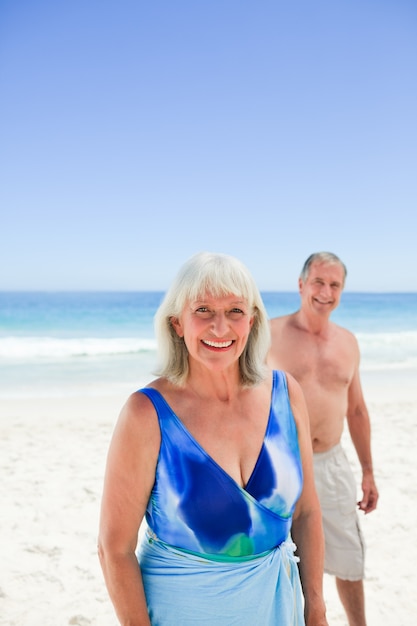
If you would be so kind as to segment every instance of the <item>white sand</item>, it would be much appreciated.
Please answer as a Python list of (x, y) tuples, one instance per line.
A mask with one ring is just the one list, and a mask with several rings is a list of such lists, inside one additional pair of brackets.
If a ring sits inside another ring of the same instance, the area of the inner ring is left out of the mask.
[[(0, 400), (0, 527), (1, 547), (0, 584), (0, 624), (11, 626), (118, 626), (107, 594), (96, 554), (96, 542), (100, 499), (106, 454), (111, 434), (119, 409), (129, 393), (128, 388), (117, 396), (66, 398)], [(373, 449), (380, 500), (379, 509), (362, 520), (367, 547), (367, 558), (365, 587), (369, 626), (408, 626), (417, 620), (416, 568), (417, 558), (417, 468), (417, 389), (415, 372), (365, 373), (362, 377), (373, 426)], [(347, 624), (336, 594), (333, 579), (325, 576), (325, 590), (330, 626), (343, 626)], [(344, 439), (359, 480), (358, 464), (346, 435)]]

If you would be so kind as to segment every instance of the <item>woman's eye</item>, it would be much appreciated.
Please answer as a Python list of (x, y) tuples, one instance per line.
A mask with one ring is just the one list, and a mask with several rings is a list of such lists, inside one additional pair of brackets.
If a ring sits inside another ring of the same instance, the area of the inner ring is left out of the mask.
[(208, 307), (202, 306), (200, 307), (198, 307), (195, 311), (196, 315), (197, 315), (202, 318), (206, 319), (211, 317), (212, 316), (212, 312)]
[[(201, 306), (195, 309), (195, 314), (202, 318), (206, 319), (214, 317), (217, 313), (213, 310), (205, 306)], [(239, 319), (246, 314), (241, 308), (235, 307), (231, 309), (224, 312), (225, 316), (233, 321)]]

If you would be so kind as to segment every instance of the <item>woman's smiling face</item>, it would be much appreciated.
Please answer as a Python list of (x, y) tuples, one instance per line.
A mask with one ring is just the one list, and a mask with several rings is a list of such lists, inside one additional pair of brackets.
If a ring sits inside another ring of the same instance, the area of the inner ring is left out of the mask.
[(188, 350), (190, 358), (203, 363), (210, 367), (214, 365), (222, 367), (228, 366), (234, 362), (238, 363), (238, 360), (244, 349), (253, 323), (253, 314), (246, 300), (232, 294), (216, 298), (207, 293), (204, 297), (186, 304), (179, 319), (171, 319), (172, 323), (178, 335), (183, 338)]

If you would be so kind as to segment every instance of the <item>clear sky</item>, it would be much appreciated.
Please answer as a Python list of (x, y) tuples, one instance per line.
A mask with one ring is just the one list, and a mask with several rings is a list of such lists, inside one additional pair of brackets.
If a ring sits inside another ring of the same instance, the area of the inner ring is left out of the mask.
[(310, 252), (327, 249), (341, 256), (348, 268), (347, 291), (417, 291), (417, 2), (407, 0), (0, 0), (0, 289), (68, 289), (165, 290), (181, 263), (200, 250), (221, 251), (237, 256), (249, 267), (262, 290), (296, 290), (299, 271)]

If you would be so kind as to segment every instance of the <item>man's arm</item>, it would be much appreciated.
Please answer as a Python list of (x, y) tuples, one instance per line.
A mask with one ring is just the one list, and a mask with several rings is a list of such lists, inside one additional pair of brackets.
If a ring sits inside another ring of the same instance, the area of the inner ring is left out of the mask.
[(347, 419), (350, 435), (358, 457), (362, 470), (362, 489), (363, 493), (361, 501), (359, 503), (359, 508), (367, 514), (376, 508), (379, 495), (374, 478), (371, 448), (371, 430), (369, 414), (364, 400), (359, 373), (359, 368), (357, 367), (349, 388), (348, 395), (348, 400)]

